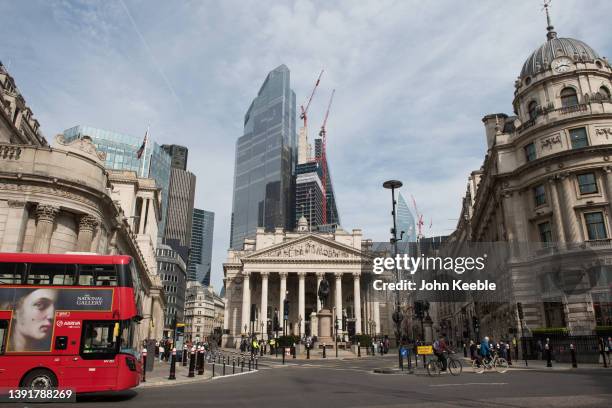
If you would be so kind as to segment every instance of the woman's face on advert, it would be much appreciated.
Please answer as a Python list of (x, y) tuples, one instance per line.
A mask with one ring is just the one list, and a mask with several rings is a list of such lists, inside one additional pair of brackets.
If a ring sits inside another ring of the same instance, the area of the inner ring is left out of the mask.
[(21, 334), (34, 340), (42, 340), (51, 333), (53, 326), (53, 322), (55, 310), (55, 303), (57, 299), (57, 291), (53, 289), (38, 289), (25, 296), (20, 307), (17, 312), (17, 329)]

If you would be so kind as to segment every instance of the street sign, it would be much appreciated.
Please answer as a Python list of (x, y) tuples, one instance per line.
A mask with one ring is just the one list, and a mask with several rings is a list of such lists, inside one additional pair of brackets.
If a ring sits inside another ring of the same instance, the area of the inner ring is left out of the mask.
[(429, 355), (433, 354), (433, 347), (430, 345), (426, 346), (417, 346), (417, 354), (422, 355)]

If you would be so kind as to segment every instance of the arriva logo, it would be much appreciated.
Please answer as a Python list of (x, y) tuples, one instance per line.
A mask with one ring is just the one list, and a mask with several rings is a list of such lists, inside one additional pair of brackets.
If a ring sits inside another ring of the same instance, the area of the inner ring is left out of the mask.
[(81, 326), (81, 322), (79, 321), (66, 321), (58, 320), (56, 323), (57, 327), (63, 327), (76, 328), (80, 328)]

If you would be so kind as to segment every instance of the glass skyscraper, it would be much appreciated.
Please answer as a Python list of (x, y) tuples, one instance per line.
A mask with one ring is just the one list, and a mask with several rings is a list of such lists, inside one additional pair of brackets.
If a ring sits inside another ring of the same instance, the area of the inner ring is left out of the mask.
[(400, 242), (416, 242), (416, 230), (415, 219), (410, 209), (401, 193), (400, 192), (398, 196), (397, 211), (397, 224), (398, 234), (399, 236), (403, 230), (404, 234)]
[(106, 154), (105, 166), (110, 169), (121, 170), (133, 170), (141, 177), (155, 179), (157, 184), (162, 190), (162, 219), (158, 228), (158, 234), (161, 238), (165, 230), (166, 214), (171, 168), (171, 158), (169, 154), (149, 138), (146, 148), (139, 160), (137, 156), (137, 152), (141, 146), (144, 138), (144, 134), (140, 137), (133, 136), (87, 126), (78, 125), (63, 132), (64, 136), (68, 141), (89, 136), (98, 150)]
[(211, 266), (212, 256), (212, 250), (214, 226), (214, 212), (194, 208), (193, 212), (192, 223), (191, 249), (189, 258), (188, 275), (188, 280), (196, 280), (206, 286), (210, 285)]
[(296, 97), (290, 86), (290, 71), (285, 65), (281, 65), (268, 74), (256, 97), (252, 102), (244, 118), (244, 134), (237, 140), (236, 147), (230, 245), (235, 249), (242, 249), (245, 238), (254, 236), (258, 226), (270, 231), (277, 227), (293, 230), (294, 224), (294, 192), (293, 179), (294, 167), (297, 160), (296, 107)]

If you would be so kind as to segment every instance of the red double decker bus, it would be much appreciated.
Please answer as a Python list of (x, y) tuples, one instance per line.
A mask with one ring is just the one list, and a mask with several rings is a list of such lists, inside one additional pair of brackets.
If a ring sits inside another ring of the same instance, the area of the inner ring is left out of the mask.
[(138, 278), (131, 256), (113, 256), (56, 254), (2, 253), (0, 257), (0, 388), (56, 388), (71, 389), (77, 392), (118, 391), (138, 386), (142, 369), (135, 345), (136, 324), (141, 319), (137, 305), (134, 288)]

